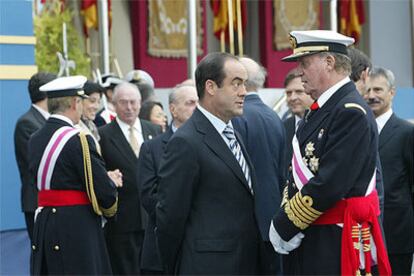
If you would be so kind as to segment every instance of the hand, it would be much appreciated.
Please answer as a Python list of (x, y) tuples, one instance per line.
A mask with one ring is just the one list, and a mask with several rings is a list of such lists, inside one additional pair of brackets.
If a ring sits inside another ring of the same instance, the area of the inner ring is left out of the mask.
[(269, 231), (269, 237), (272, 244), (276, 252), (280, 253), (281, 254), (289, 254), (289, 252), (299, 247), (303, 238), (304, 238), (304, 234), (300, 232), (287, 242), (282, 239), (275, 229), (273, 225), (273, 223), (272, 222)]
[(110, 178), (114, 183), (116, 187), (121, 187), (123, 186), (123, 182), (122, 178), (123, 176), (119, 169), (117, 169), (113, 171), (108, 171), (107, 173)]

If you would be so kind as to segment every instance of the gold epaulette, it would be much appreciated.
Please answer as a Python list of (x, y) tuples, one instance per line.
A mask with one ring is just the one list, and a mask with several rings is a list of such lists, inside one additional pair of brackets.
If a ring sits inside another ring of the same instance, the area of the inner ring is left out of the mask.
[(289, 219), (293, 222), (295, 226), (303, 230), (305, 229), (323, 213), (312, 208), (313, 200), (309, 195), (303, 196), (299, 190), (290, 200), (286, 202), (284, 209)]
[(347, 103), (343, 106), (345, 106), (345, 108), (356, 108), (362, 111), (365, 115), (367, 114), (365, 109), (360, 105), (355, 103)]

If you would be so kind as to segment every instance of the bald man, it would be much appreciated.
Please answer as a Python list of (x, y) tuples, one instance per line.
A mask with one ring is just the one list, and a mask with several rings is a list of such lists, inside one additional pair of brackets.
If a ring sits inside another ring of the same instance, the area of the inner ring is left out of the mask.
[(184, 85), (180, 84), (174, 88), (169, 97), (169, 109), (173, 119), (172, 123), (166, 132), (152, 140), (145, 142), (141, 148), (138, 164), (138, 185), (140, 190), (141, 200), (144, 208), (148, 214), (148, 223), (145, 233), (141, 258), (141, 264), (142, 274), (147, 275), (159, 275), (163, 274), (163, 268), (159, 253), (157, 248), (155, 232), (155, 220), (156, 192), (158, 184), (158, 170), (161, 157), (169, 140), (175, 131), (185, 123), (191, 116), (198, 102), (198, 98), (196, 89), (194, 85)]
[(255, 193), (255, 210), (262, 239), (259, 254), (259, 274), (270, 275), (281, 274), (281, 257), (274, 251), (269, 239), (269, 230), (271, 219), (275, 211), (277, 211), (281, 201), (281, 193), (284, 183), (285, 157), (285, 130), (282, 122), (278, 116), (273, 110), (263, 103), (258, 94), (258, 90), (263, 87), (266, 77), (266, 70), (256, 62), (250, 58), (244, 57), (239, 60), (246, 69), (248, 74), (248, 78), (246, 84), (246, 89), (247, 93), (245, 98), (243, 110), (243, 116), (234, 118), (232, 121), (235, 130), (239, 132), (246, 147), (248, 153), (256, 170), (257, 182)]

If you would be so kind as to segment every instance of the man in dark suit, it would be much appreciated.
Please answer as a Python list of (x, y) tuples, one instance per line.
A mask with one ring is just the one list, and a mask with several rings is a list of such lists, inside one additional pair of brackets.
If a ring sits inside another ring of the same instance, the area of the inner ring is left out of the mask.
[(143, 220), (137, 180), (137, 175), (138, 157), (140, 146), (143, 142), (152, 138), (161, 133), (161, 129), (147, 121), (137, 119), (141, 104), (140, 94), (138, 88), (133, 84), (125, 82), (115, 87), (113, 97), (113, 101), (117, 117), (115, 120), (99, 129), (101, 150), (108, 170), (119, 169), (123, 175), (123, 187), (118, 189), (119, 195), (119, 210), (116, 218), (108, 222), (105, 226), (105, 236), (112, 266), (114, 274), (128, 274), (133, 275), (140, 274), (140, 262), (141, 250), (144, 232)]
[[(378, 220), (379, 210), (379, 201), (375, 186), (375, 182), (378, 136), (373, 114), (350, 80), (351, 66), (346, 47), (353, 43), (355, 39), (330, 31), (291, 31), (291, 40), (294, 47), (294, 53), (283, 60), (288, 61), (299, 61), (298, 69), (306, 92), (315, 100), (293, 138), (293, 146), (292, 169), (281, 207), (275, 216), (269, 234), (276, 251), (283, 254), (287, 254), (293, 270), (285, 274), (299, 274), (354, 275), (359, 273), (359, 249), (361, 244), (358, 238), (362, 235), (365, 258), (364, 265), (367, 273), (371, 273), (370, 241), (372, 236), (375, 243), (379, 274), (391, 275), (391, 272)], [(343, 223), (341, 228), (337, 223)]]
[(383, 222), (388, 253), (392, 269), (394, 275), (410, 275), (413, 261), (414, 245), (414, 213), (413, 208), (414, 174), (414, 126), (410, 123), (399, 118), (393, 113), (392, 106), (392, 101), (395, 94), (395, 79), (394, 75), (390, 70), (383, 68), (373, 68), (369, 73), (366, 83), (366, 90), (364, 97), (374, 113), (378, 127), (379, 137), (379, 153), (383, 171), (383, 179), (385, 191), (384, 214), (384, 220)]
[(303, 119), (306, 109), (307, 111), (313, 102), (312, 98), (307, 94), (305, 93), (304, 89), (299, 73), (297, 69), (292, 69), (286, 76), (284, 82), (285, 91), (287, 104), (292, 114), (292, 116), (285, 120), (284, 124), (286, 131), (286, 139), (287, 145), (286, 156), (287, 166), (289, 166), (292, 159), (292, 140), (301, 120)]
[(49, 116), (47, 105), (47, 97), (46, 93), (39, 90), (41, 86), (56, 78), (55, 74), (40, 72), (32, 76), (29, 81), (28, 88), (32, 105), (28, 111), (19, 118), (15, 126), (14, 137), (15, 155), (20, 175), (22, 185), (21, 188), (21, 203), (22, 211), (24, 212), (26, 225), (30, 240), (33, 238), (34, 214), (37, 207), (37, 190), (34, 184), (34, 180), (29, 170), (28, 149), (28, 142), (31, 135), (43, 126)]
[(242, 114), (247, 73), (244, 67), (235, 56), (225, 53), (210, 53), (198, 64), (195, 74), (197, 91), (200, 103), (190, 119), (174, 134), (168, 143), (160, 164), (159, 174), (158, 201), (156, 209), (156, 233), (161, 256), (166, 274), (257, 274), (258, 256), (258, 246), (261, 239), (255, 213), (255, 189), (256, 185), (253, 168), (241, 140), (232, 128), (231, 119)]
[(32, 136), (29, 142), (30, 168), (38, 189), (38, 203), (39, 207), (36, 211), (36, 216), (32, 246), (31, 275), (107, 275), (112, 273), (104, 238), (102, 227), (102, 216), (110, 217), (115, 215), (117, 207), (117, 195), (116, 186), (122, 185), (122, 176), (119, 171), (111, 172), (106, 171), (103, 160), (97, 151), (92, 137), (74, 127), (79, 122), (82, 112), (82, 99), (85, 95), (83, 85), (86, 81), (86, 77), (80, 76), (72, 76), (55, 79), (41, 87), (41, 91), (47, 91), (49, 110), (52, 114), (43, 127)]
[(256, 216), (263, 242), (260, 244), (259, 267), (259, 274), (268, 275), (282, 274), (281, 259), (280, 255), (275, 252), (269, 240), (269, 229), (272, 217), (279, 208), (281, 201), (281, 193), (285, 184), (285, 131), (282, 122), (276, 113), (261, 100), (258, 94), (258, 90), (263, 87), (267, 73), (265, 69), (252, 59), (244, 57), (239, 60), (246, 69), (248, 74), (246, 85), (247, 94), (245, 98), (243, 109), (243, 115), (232, 119), (234, 129), (239, 132), (242, 139), (246, 147), (247, 152), (251, 158), (257, 177), (257, 184), (255, 188), (255, 194)]
[(144, 142), (141, 148), (138, 164), (138, 181), (140, 192), (142, 205), (148, 214), (148, 223), (146, 228), (142, 250), (141, 261), (142, 274), (154, 274), (158, 275), (163, 274), (163, 268), (157, 246), (155, 232), (155, 209), (157, 200), (156, 195), (158, 184), (158, 174), (159, 164), (167, 143), (175, 131), (185, 123), (191, 116), (198, 102), (197, 92), (194, 86), (184, 85), (180, 85), (175, 87), (169, 96), (169, 109), (173, 120), (166, 132), (158, 136), (154, 139)]

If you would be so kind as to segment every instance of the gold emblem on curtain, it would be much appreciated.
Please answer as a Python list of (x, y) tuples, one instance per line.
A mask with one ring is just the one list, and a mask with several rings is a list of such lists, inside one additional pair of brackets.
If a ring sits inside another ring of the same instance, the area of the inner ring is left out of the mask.
[(319, 29), (319, 0), (273, 0), (274, 8), (274, 41), (275, 49), (278, 50), (290, 49), (291, 45), (289, 39), (289, 33), (294, 30), (304, 30)]
[[(148, 26), (149, 30), (148, 47), (148, 51), (150, 55), (158, 57), (174, 58), (187, 57), (187, 1), (177, 0), (152, 0), (148, 2), (149, 11)], [(202, 56), (203, 52), (201, 47), (203, 34), (201, 15), (202, 16), (200, 1), (197, 1), (197, 54)]]

